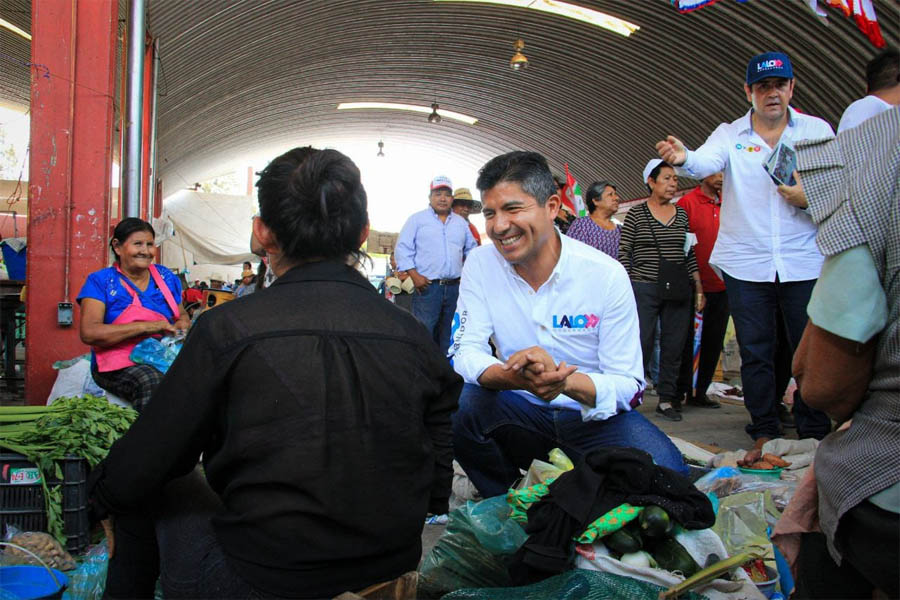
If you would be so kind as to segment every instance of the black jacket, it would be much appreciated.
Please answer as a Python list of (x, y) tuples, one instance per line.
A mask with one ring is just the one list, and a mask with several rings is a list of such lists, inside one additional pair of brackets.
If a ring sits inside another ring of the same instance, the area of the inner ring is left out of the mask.
[(446, 513), (452, 476), (451, 414), (455, 410), (462, 383), (419, 322), (378, 295), (366, 279), (351, 268), (333, 261), (298, 266), (282, 276), (269, 288), (204, 312), (192, 329), (181, 352), (149, 404), (129, 432), (116, 444), (93, 478), (92, 501), (113, 514), (137, 510), (170, 479), (190, 472), (202, 454), (207, 479), (226, 507), (223, 515), (212, 522), (220, 543), (240, 575), (257, 588), (276, 595), (292, 597), (331, 595), (386, 580), (416, 568), (421, 552), (420, 536), (427, 511)]

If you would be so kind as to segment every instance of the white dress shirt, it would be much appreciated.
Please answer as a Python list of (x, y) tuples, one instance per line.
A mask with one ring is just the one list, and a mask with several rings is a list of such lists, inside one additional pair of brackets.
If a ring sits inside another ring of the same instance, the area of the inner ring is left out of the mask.
[[(817, 278), (824, 260), (815, 243), (816, 227), (806, 212), (789, 204), (778, 194), (776, 186), (762, 166), (773, 150), (752, 128), (751, 110), (744, 116), (730, 123), (722, 123), (697, 150), (687, 152), (686, 162), (678, 169), (680, 174), (699, 179), (724, 170), (721, 213), (718, 237), (710, 258), (710, 264), (737, 279), (756, 282), (773, 282), (777, 275), (782, 282), (811, 280)], [(780, 139), (793, 144), (800, 140), (830, 138), (835, 136), (829, 124), (821, 119), (799, 113), (789, 107), (789, 122)]]
[[(478, 384), (478, 379), (488, 367), (504, 362), (492, 356), (488, 341), (492, 337), (499, 354), (504, 360), (518, 351), (534, 346), (543, 347), (557, 363), (564, 361), (590, 377), (596, 389), (595, 405), (589, 408), (562, 394), (548, 404), (553, 407), (580, 410), (584, 420), (602, 420), (633, 408), (632, 402), (643, 389), (643, 364), (635, 300), (628, 275), (620, 263), (602, 252), (565, 236), (560, 236), (562, 246), (559, 261), (548, 279), (536, 292), (500, 254), (493, 244), (482, 246), (471, 252), (464, 265), (454, 326), (454, 338), (450, 350), (455, 370), (469, 383)], [(516, 390), (534, 404), (547, 407), (547, 402), (524, 390)]]
[(883, 112), (894, 108), (894, 106), (878, 97), (873, 95), (868, 95), (851, 103), (845, 110), (840, 120), (838, 127), (838, 133), (851, 129), (859, 125), (863, 122)]

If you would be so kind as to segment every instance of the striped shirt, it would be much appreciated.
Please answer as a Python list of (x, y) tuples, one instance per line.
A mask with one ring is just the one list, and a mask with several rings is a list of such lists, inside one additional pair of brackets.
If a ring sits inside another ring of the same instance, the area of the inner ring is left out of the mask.
[[(660, 254), (668, 261), (685, 265), (690, 276), (699, 271), (692, 246), (686, 256), (684, 249), (686, 235), (689, 231), (689, 220), (686, 212), (677, 205), (675, 218), (667, 225), (660, 223), (651, 213), (646, 203), (630, 208), (621, 231), (618, 259), (625, 267), (632, 281), (656, 283), (658, 277), (659, 259)], [(654, 240), (654, 233), (659, 244), (659, 249)]]

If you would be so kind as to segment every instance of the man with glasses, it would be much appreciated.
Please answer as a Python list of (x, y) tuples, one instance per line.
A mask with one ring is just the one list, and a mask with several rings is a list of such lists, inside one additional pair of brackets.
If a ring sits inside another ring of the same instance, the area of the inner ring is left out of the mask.
[[(823, 119), (799, 113), (789, 106), (796, 83), (789, 57), (781, 52), (769, 52), (753, 57), (748, 64), (744, 89), (751, 110), (735, 121), (721, 124), (697, 150), (689, 150), (673, 135), (655, 145), (662, 159), (680, 167), (680, 174), (697, 180), (724, 170), (719, 233), (709, 263), (722, 273), (740, 348), (742, 362), (741, 371), (745, 403), (752, 419), (746, 430), (760, 448), (767, 440), (781, 435), (777, 409), (780, 399), (776, 397), (775, 370), (776, 319), (783, 319), (792, 354), (799, 342), (807, 321), (806, 306), (824, 260), (815, 243), (816, 227), (805, 210), (782, 197), (763, 165), (780, 143), (794, 144), (800, 140), (831, 138), (835, 134)], [(793, 410), (799, 437), (823, 438), (830, 430), (830, 421), (823, 412), (808, 408), (797, 393)]]

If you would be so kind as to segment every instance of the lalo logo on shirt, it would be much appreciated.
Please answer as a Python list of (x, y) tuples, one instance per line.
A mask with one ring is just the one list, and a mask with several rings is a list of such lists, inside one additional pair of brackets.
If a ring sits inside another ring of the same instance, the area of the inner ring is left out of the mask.
[(552, 320), (552, 325), (554, 329), (590, 329), (596, 327), (599, 321), (599, 317), (593, 314), (566, 315), (553, 315)]

